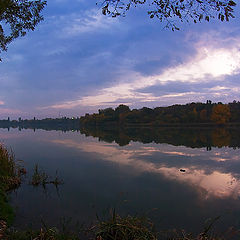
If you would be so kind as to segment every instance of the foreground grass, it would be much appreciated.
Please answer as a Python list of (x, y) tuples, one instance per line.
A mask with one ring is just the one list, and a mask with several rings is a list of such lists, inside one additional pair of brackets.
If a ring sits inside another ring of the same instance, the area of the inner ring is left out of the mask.
[(98, 223), (92, 229), (94, 232), (96, 239), (102, 240), (101, 239), (111, 240), (109, 239), (124, 240), (156, 240), (157, 238), (156, 233), (154, 233), (153, 228), (153, 224), (148, 220), (149, 219), (130, 216), (122, 217), (114, 212), (113, 210), (112, 217), (106, 220), (101, 220), (99, 219)]
[(114, 212), (108, 219), (102, 220), (98, 219), (95, 225), (73, 232), (67, 231), (65, 230), (61, 231), (55, 228), (47, 228), (45, 227), (37, 231), (30, 230), (26, 231), (15, 231), (12, 229), (8, 229), (5, 234), (2, 240), (231, 240), (240, 239), (239, 232), (232, 229), (224, 234), (218, 235), (211, 232), (211, 229), (213, 222), (209, 225), (198, 235), (194, 236), (183, 231), (178, 232), (174, 230), (173, 231), (155, 232), (153, 229), (153, 224), (149, 219), (137, 217), (130, 216), (122, 217)]
[(10, 151), (1, 144), (0, 145), (0, 188), (5, 191), (8, 191), (17, 188), (21, 183), (21, 174), (23, 170), (16, 164), (15, 157), (12, 151)]
[(8, 203), (7, 192), (18, 187), (21, 183), (21, 179), (20, 175), (22, 170), (17, 166), (13, 152), (8, 150), (2, 145), (0, 143), (0, 221), (4, 221), (8, 223), (9, 225), (13, 220), (14, 214), (12, 209)]

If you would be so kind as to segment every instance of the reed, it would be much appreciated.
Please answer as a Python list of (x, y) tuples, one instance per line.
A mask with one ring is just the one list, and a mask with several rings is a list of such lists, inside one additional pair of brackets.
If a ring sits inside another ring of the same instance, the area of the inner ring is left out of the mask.
[(59, 178), (57, 171), (56, 170), (56, 175), (54, 179), (51, 179), (51, 178), (47, 173), (42, 170), (40, 170), (38, 164), (36, 164), (34, 168), (34, 171), (30, 181), (30, 184), (34, 186), (38, 186), (40, 185), (44, 187), (48, 184), (52, 184), (56, 186), (63, 184), (63, 180)]
[(16, 167), (15, 157), (12, 151), (9, 151), (6, 147), (5, 149), (4, 145), (0, 144), (0, 167), (1, 165), (0, 171), (0, 175), (1, 177), (6, 176), (16, 176), (17, 172)]
[(100, 240), (113, 240), (111, 239), (118, 240), (157, 240), (157, 236), (155, 232), (154, 234), (153, 227), (153, 223), (149, 220), (150, 219), (131, 216), (129, 215), (125, 217), (122, 217), (116, 213), (114, 208), (111, 212), (110, 218), (106, 220), (98, 220), (98, 223), (93, 229), (95, 233), (95, 239)]
[(1, 222), (0, 231), (0, 235), (1, 235), (5, 225), (3, 224), (9, 224), (13, 221), (14, 215), (13, 209), (11, 207), (8, 203), (7, 191), (17, 188), (21, 183), (21, 176), (25, 170), (18, 165), (15, 159), (15, 157), (12, 151), (7, 149), (4, 145), (0, 144), (0, 224)]

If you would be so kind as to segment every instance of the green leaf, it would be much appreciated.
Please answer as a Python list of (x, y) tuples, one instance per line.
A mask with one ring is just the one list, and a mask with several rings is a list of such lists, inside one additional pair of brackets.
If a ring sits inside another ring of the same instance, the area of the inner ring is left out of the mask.
[(234, 1), (230, 0), (228, 4), (230, 6), (236, 6), (236, 3)]

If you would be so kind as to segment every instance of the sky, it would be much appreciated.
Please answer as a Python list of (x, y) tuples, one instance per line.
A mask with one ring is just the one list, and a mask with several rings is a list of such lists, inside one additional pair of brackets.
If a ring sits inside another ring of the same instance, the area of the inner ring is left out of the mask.
[(48, 0), (48, 4), (43, 12), (44, 20), (37, 26), (36, 30), (10, 44), (7, 52), (0, 55), (3, 60), (0, 64), (0, 120), (8, 117), (15, 119), (19, 117), (26, 118), (36, 117), (40, 119), (46, 117), (79, 116), (89, 113), (95, 112), (99, 109), (110, 107), (114, 108), (121, 104), (125, 104), (133, 108), (166, 106), (174, 104), (184, 104), (192, 102), (204, 102), (209, 99), (215, 102), (225, 102), (240, 101), (240, 39), (239, 6), (236, 12), (237, 17), (229, 22), (225, 23), (214, 20), (197, 24), (191, 23), (179, 23), (180, 31), (173, 32), (164, 28), (165, 24), (154, 18), (150, 19), (144, 6), (129, 11), (126, 17), (113, 18), (102, 15), (100, 6), (96, 5), (97, 0)]

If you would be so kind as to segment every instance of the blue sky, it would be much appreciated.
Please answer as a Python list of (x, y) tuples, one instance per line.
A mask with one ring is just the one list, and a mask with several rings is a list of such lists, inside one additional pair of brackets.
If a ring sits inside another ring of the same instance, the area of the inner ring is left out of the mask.
[(145, 7), (134, 9), (128, 13), (126, 17), (113, 18), (102, 15), (100, 7), (96, 6), (96, 1), (80, 0), (63, 0), (49, 0), (46, 8), (43, 12), (45, 19), (35, 31), (9, 45), (8, 51), (2, 55), (3, 61), (0, 65), (0, 118), (12, 117), (31, 118), (35, 116), (39, 118), (65, 116), (78, 116), (96, 111), (100, 108), (115, 107), (121, 104), (126, 104), (133, 108), (164, 106), (172, 104), (211, 100), (216, 101), (229, 102), (235, 100), (240, 101), (240, 31), (239, 16), (227, 23), (223, 23), (213, 20), (209, 23), (193, 24), (183, 24), (179, 23), (180, 31), (174, 32), (164, 29), (164, 25), (157, 20), (148, 18)]

